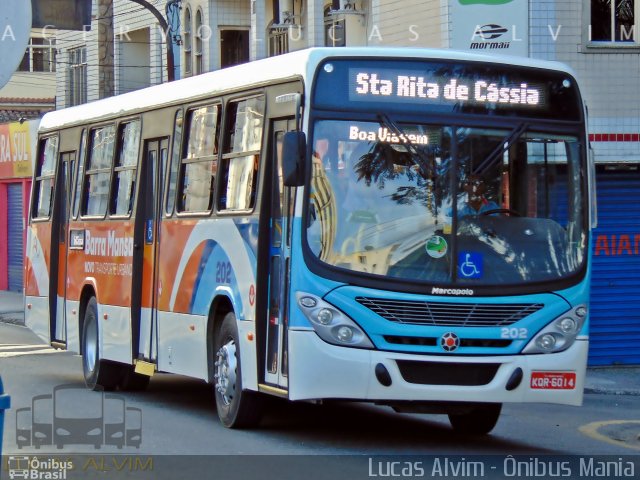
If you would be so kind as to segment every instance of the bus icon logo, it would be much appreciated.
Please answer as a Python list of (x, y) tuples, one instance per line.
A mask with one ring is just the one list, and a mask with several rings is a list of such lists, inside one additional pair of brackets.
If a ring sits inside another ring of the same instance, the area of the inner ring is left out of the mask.
[(9, 477), (11, 480), (20, 478), (29, 479), (29, 456), (9, 456), (8, 463)]
[(441, 347), (446, 351), (449, 352), (455, 351), (460, 345), (460, 339), (455, 333), (451, 332), (447, 332), (441, 337), (440, 342)]

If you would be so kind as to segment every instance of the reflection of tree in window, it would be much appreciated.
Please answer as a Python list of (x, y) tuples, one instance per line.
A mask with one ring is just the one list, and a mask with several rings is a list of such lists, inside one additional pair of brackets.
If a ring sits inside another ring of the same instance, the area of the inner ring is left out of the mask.
[(254, 206), (257, 186), (257, 178), (262, 140), (264, 113), (264, 97), (260, 96), (236, 102), (230, 104), (228, 110), (229, 119), (227, 125), (225, 148), (222, 170), (223, 178), (219, 201), (221, 210), (248, 210)]
[(216, 134), (218, 123), (218, 106), (208, 106), (197, 109), (191, 112), (191, 117), (187, 155), (186, 159), (208, 156), (217, 154), (217, 147)]
[(182, 175), (182, 192), (180, 206), (181, 210), (191, 212), (206, 211), (211, 210), (213, 203), (213, 193), (215, 176), (217, 172), (217, 134), (219, 123), (219, 105), (210, 105), (193, 110), (189, 112), (189, 125), (186, 156), (183, 160)]
[(89, 164), (89, 168), (86, 174), (86, 180), (85, 184), (86, 194), (86, 203), (83, 213), (87, 215), (105, 215), (107, 208), (109, 187), (110, 171), (113, 158), (115, 131), (115, 126), (111, 125), (103, 128), (94, 129), (92, 133)]
[(167, 194), (166, 213), (169, 214), (173, 213), (177, 183), (178, 169), (182, 154), (181, 147), (182, 143), (183, 121), (183, 114), (182, 110), (178, 110), (176, 114), (174, 128), (173, 143), (171, 161), (169, 169), (169, 174)]
[(621, 42), (634, 42), (637, 34), (635, 23), (635, 15), (634, 11), (635, 5), (635, 0), (595, 0), (591, 0), (591, 20), (590, 24), (592, 41)]
[(44, 146), (42, 147), (40, 171), (36, 179), (37, 205), (36, 216), (41, 218), (49, 216), (51, 209), (51, 205), (54, 182), (54, 177), (58, 145), (58, 137), (51, 137), (44, 140)]
[(121, 215), (126, 215), (130, 213), (132, 209), (133, 196), (135, 185), (136, 168), (138, 159), (140, 136), (140, 125), (139, 121), (134, 121), (121, 126), (120, 141), (121, 148), (118, 157), (114, 174), (114, 186), (113, 190), (116, 196), (111, 211), (112, 214)]

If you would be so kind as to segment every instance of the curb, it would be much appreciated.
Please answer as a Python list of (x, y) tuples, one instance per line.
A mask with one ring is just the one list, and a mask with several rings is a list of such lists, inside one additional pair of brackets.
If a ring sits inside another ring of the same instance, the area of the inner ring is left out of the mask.
[(23, 312), (2, 312), (0, 315), (0, 322), (3, 323), (15, 325), (25, 326), (24, 316)]
[(601, 394), (610, 395), (633, 396), (640, 396), (640, 390), (632, 389), (619, 389), (611, 388), (589, 387), (584, 387), (584, 394)]

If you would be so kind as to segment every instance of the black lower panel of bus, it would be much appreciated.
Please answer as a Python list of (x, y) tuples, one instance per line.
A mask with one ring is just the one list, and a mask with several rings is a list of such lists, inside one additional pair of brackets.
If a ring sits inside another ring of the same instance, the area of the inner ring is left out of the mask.
[(500, 365), (492, 363), (471, 364), (467, 363), (426, 362), (403, 360), (398, 360), (397, 364), (404, 380), (413, 384), (436, 385), (471, 386), (477, 386), (486, 385), (492, 381)]

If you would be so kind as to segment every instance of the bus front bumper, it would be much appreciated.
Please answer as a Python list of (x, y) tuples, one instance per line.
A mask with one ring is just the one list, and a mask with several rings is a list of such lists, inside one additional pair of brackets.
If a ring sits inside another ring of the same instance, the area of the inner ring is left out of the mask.
[(328, 344), (310, 330), (290, 330), (289, 335), (289, 399), (294, 400), (327, 399), (348, 399), (365, 401), (464, 402), (484, 402), (515, 403), (532, 402), (574, 405), (582, 405), (588, 346), (588, 339), (579, 339), (568, 349), (562, 352), (549, 354), (498, 356), (415, 355), (402, 353), (341, 347)]

